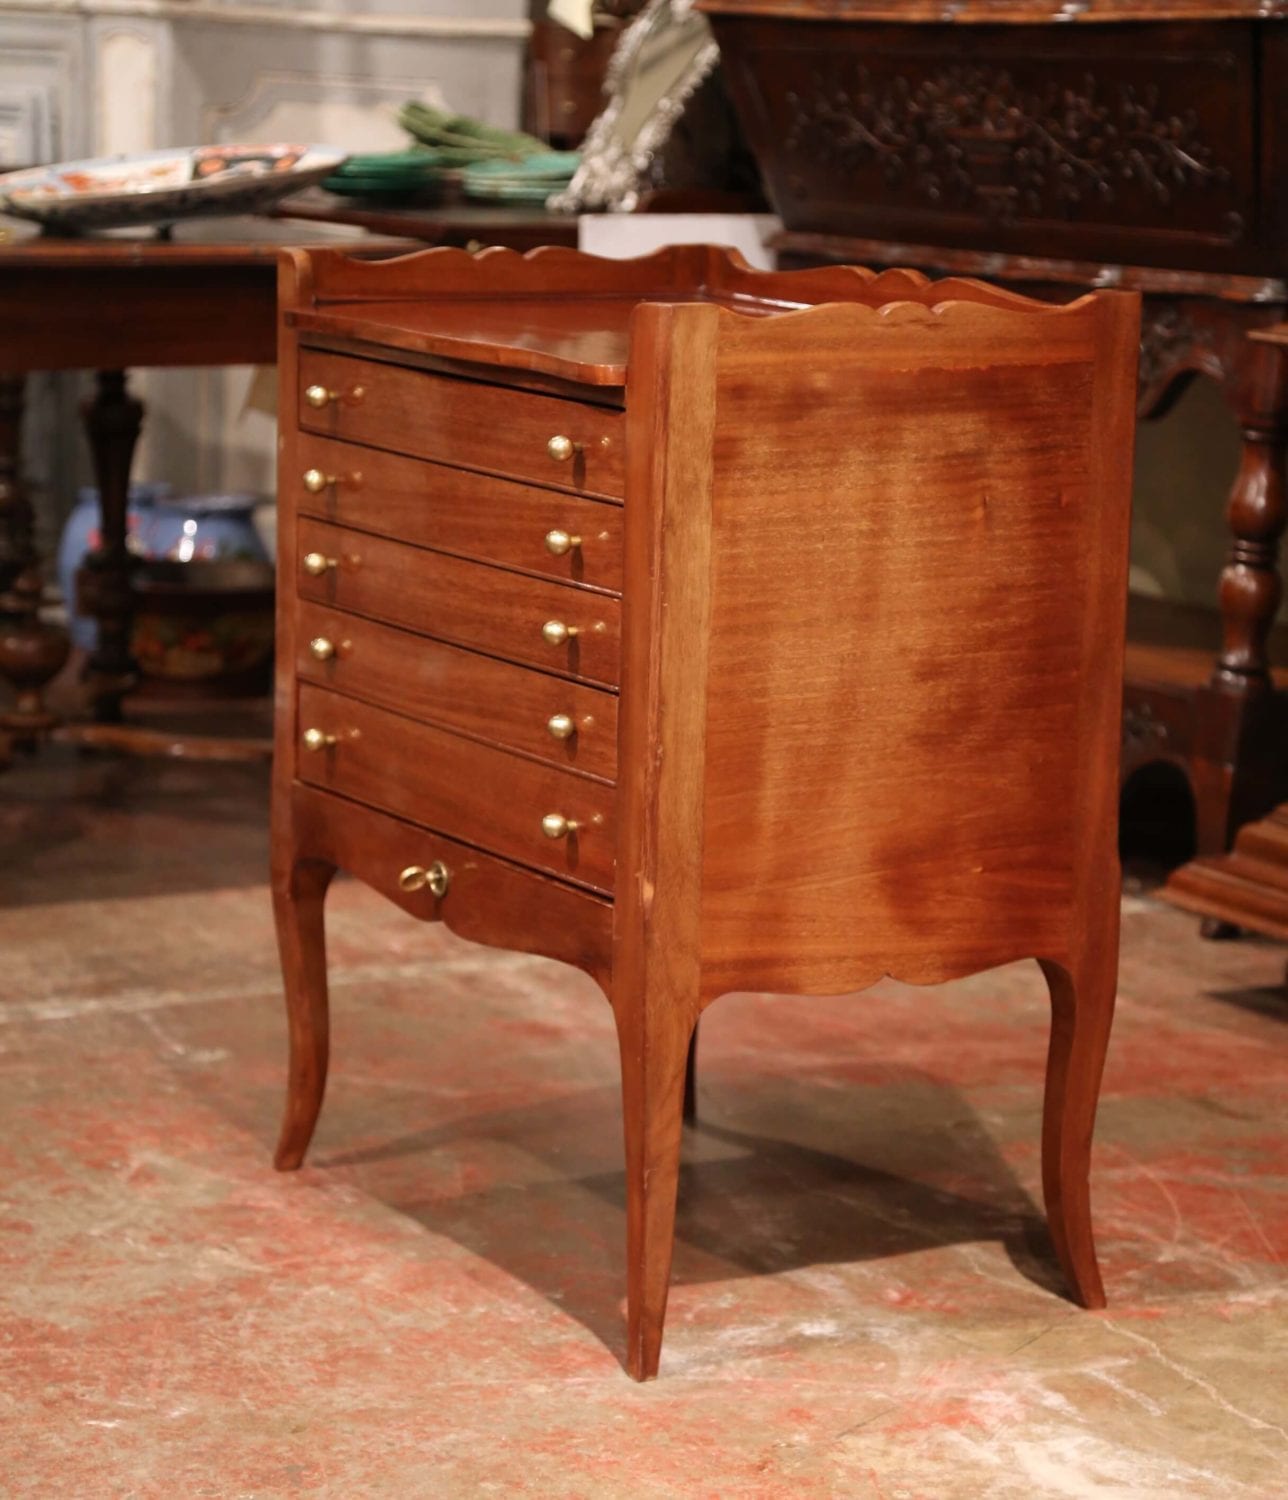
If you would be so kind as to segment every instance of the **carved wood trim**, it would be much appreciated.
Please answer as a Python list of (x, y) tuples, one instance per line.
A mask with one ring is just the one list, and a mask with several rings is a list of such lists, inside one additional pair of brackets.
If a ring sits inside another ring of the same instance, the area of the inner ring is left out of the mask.
[[(1092, 219), (1097, 208), (1111, 209), (1121, 199), (1144, 199), (1155, 211), (1212, 188), (1228, 188), (1233, 176), (1203, 135), (1195, 110), (1177, 114), (1154, 86), (1104, 83), (1089, 75), (1075, 88), (1063, 76), (1025, 87), (1006, 68), (993, 65), (949, 65), (919, 80), (902, 75), (879, 79), (861, 63), (827, 75), (815, 70), (808, 94), (788, 91), (789, 124), (783, 151), (803, 163), (821, 162), (847, 173), (879, 167), (889, 188), (911, 193), (929, 209), (971, 212), (998, 226), (1026, 219)], [(1247, 228), (1241, 215), (1230, 209), (1219, 216), (1215, 233), (1229, 244), (1239, 243)], [(1234, 69), (1234, 59), (1227, 54), (1211, 60), (1214, 67)]]

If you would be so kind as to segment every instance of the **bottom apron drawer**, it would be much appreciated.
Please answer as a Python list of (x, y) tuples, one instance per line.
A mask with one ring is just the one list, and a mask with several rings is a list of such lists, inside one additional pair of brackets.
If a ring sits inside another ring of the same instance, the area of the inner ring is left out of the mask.
[[(558, 959), (582, 969), (606, 983), (611, 969), (613, 910), (611, 902), (337, 796), (297, 783), (289, 789), (295, 845), (305, 857), (323, 859), (360, 879), (420, 919), (441, 919), (458, 935), (477, 942)], [(437, 877), (438, 891), (428, 883), (431, 874)]]

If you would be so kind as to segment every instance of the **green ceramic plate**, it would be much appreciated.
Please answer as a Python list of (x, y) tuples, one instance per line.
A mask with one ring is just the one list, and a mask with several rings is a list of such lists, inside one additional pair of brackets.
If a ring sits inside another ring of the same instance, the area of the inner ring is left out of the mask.
[(438, 154), (427, 150), (410, 150), (404, 151), (351, 156), (335, 175), (341, 177), (359, 177), (363, 178), (391, 176), (398, 177), (420, 176), (437, 169), (442, 164)]
[(557, 181), (562, 182), (569, 180), (581, 161), (577, 152), (546, 152), (531, 155), (520, 160), (494, 160), (478, 162), (466, 169), (466, 180), (517, 182)]
[(486, 186), (482, 187), (466, 183), (464, 189), (465, 195), (471, 199), (486, 201), (542, 203), (553, 193), (558, 191), (563, 183), (554, 183), (505, 187)]

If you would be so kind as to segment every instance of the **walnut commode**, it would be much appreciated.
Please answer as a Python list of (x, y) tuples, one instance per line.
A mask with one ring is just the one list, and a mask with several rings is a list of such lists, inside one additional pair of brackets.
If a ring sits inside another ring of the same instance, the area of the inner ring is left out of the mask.
[(374, 264), (332, 250), (288, 252), (282, 270), (279, 660), (273, 829), (274, 891), (290, 1021), (290, 1091), (277, 1165), (300, 1164), (321, 1107), (328, 1058), (323, 896), (336, 868), (347, 869), (414, 914), (482, 942), (548, 955), (588, 970), (611, 1000), (621, 1046), (627, 1177), (628, 1371), (640, 1379), (656, 1373), (670, 1272), (687, 1053), (702, 1008), (730, 990), (831, 994), (862, 990), (885, 975), (928, 985), (1029, 956), (1041, 961), (1054, 1006), (1043, 1134), (1044, 1187), (1056, 1253), (1079, 1300), (1102, 1305), (1087, 1192), (1091, 1133), (1115, 993), (1118, 936), (1117, 771), (1138, 308), (1134, 296), (1104, 292), (1057, 308), (974, 283), (849, 268), (763, 274), (710, 247), (680, 247), (629, 263), (572, 253), (433, 250)]

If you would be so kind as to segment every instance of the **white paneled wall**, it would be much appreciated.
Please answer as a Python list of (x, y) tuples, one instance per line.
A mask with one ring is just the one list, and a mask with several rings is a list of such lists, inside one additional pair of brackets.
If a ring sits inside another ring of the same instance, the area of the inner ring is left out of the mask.
[[(321, 141), (356, 150), (388, 149), (403, 143), (393, 115), (406, 98), (420, 97), (510, 128), (518, 124), (527, 0), (26, 0), (0, 0), (0, 164), (212, 141), (287, 139)], [(137, 468), (140, 477), (165, 478), (185, 489), (271, 489), (274, 440), (272, 417), (247, 402), (252, 389), (263, 390), (250, 370), (149, 372), (134, 379), (150, 410)], [(45, 377), (32, 382), (27, 446), (46, 551), (85, 469), (83, 453), (65, 438), (73, 423), (77, 380)]]

